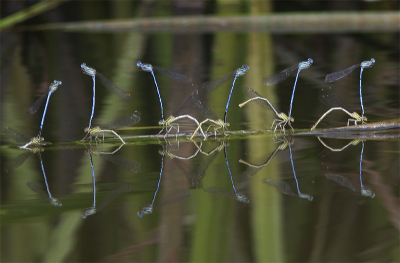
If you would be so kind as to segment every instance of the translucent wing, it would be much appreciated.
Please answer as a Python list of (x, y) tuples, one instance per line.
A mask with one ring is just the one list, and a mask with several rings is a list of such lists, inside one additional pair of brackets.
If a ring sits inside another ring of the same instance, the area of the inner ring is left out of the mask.
[(140, 163), (134, 160), (128, 159), (122, 156), (109, 154), (100, 154), (99, 156), (102, 158), (115, 164), (130, 172), (136, 173), (140, 172)]
[(192, 82), (192, 79), (190, 78), (184, 74), (174, 71), (165, 69), (160, 67), (154, 66), (153, 65), (153, 69), (157, 70), (160, 73), (172, 79), (184, 82)]
[(201, 88), (207, 91), (209, 91), (213, 90), (217, 88), (227, 81), (228, 79), (232, 77), (236, 74), (236, 70), (232, 72), (227, 74), (227, 75), (221, 77), (213, 80), (211, 80), (203, 84)]
[(359, 64), (357, 64), (345, 69), (334, 73), (328, 74), (325, 78), (325, 82), (327, 83), (336, 81), (348, 75), (357, 68), (360, 67), (361, 63)]
[(131, 100), (131, 98), (130, 93), (128, 93), (119, 88), (117, 85), (108, 80), (108, 79), (98, 72), (96, 72), (96, 75), (100, 80), (105, 87), (111, 92), (115, 94), (120, 98), (124, 100)]
[(128, 114), (122, 117), (107, 124), (99, 126), (102, 130), (107, 129), (113, 130), (111, 129), (116, 129), (120, 128), (133, 126), (135, 124), (140, 121), (140, 117), (141, 113), (137, 111), (133, 112), (135, 113)]
[(347, 178), (341, 175), (328, 173), (324, 175), (326, 178), (335, 182), (339, 184), (352, 190), (353, 191), (358, 191), (351, 183)]
[(292, 72), (298, 69), (299, 65), (295, 65), (293, 66), (288, 68), (277, 73), (263, 78), (264, 85), (269, 86), (277, 84), (283, 81), (289, 77)]
[(47, 97), (49, 93), (50, 90), (47, 90), (44, 94), (37, 99), (27, 111), (27, 114), (31, 114), (31, 115), (37, 112), (37, 111), (43, 103), (43, 102)]

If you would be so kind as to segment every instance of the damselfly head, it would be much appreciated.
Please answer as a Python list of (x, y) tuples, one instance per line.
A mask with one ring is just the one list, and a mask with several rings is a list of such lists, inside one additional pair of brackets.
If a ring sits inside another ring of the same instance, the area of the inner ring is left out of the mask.
[(144, 71), (148, 72), (152, 72), (153, 70), (153, 68), (151, 64), (144, 64), (140, 61), (138, 61), (137, 64), (137, 66), (141, 68)]
[(91, 207), (91, 208), (86, 209), (82, 215), (82, 218), (86, 218), (87, 216), (92, 215), (96, 213), (96, 209), (95, 207)]
[(365, 61), (361, 62), (361, 68), (367, 68), (372, 67), (375, 62), (375, 59), (373, 58), (372, 57), (370, 61)]
[(57, 198), (51, 198), (51, 205), (56, 206), (60, 206), (61, 208), (62, 204)]
[(294, 118), (292, 117), (290, 117), (290, 122), (294, 122)]
[(165, 121), (166, 120), (160, 120), (158, 123), (158, 125), (161, 125), (159, 126), (164, 125)]
[(236, 194), (236, 199), (241, 202), (245, 203), (249, 203), (249, 200), (247, 196), (242, 194)]
[(375, 193), (369, 189), (365, 187), (362, 187), (361, 190), (361, 194), (364, 196), (371, 196), (369, 197), (373, 198), (375, 197)]
[(237, 69), (236, 72), (236, 76), (243, 76), (249, 68), (250, 67), (246, 65), (242, 65), (242, 67)]
[(140, 217), (140, 218), (145, 214), (151, 214), (153, 210), (153, 206), (154, 205), (150, 204), (146, 206), (145, 206), (139, 211), (137, 213), (138, 217)]
[(62, 84), (62, 82), (57, 80), (54, 80), (53, 83), (52, 82), (49, 88), (51, 93), (55, 91), (58, 87), (58, 86)]
[(81, 69), (83, 73), (93, 77), (94, 76), (96, 75), (96, 70), (88, 66), (87, 67), (85, 63), (82, 63), (81, 65)]
[(314, 200), (313, 199), (313, 197), (307, 194), (300, 193), (299, 197), (300, 196), (302, 198), (308, 199), (310, 201)]
[(299, 69), (304, 69), (308, 68), (312, 65), (313, 61), (311, 58), (307, 58), (309, 59), (306, 61), (300, 62), (299, 65)]

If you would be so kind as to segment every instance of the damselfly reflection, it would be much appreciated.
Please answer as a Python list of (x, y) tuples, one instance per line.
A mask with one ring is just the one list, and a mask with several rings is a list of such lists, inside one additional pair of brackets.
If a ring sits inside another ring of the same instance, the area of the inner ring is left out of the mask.
[(6, 127), (2, 129), (3, 133), (10, 137), (15, 141), (21, 143), (26, 143), (22, 146), (17, 147), (28, 151), (23, 153), (19, 155), (15, 158), (7, 162), (7, 163), (4, 168), (4, 172), (8, 172), (18, 167), (24, 163), (29, 157), (39, 152), (43, 152), (44, 150), (41, 146), (46, 144), (44, 142), (43, 144), (43, 139), (42, 137), (40, 141), (35, 137), (31, 138), (28, 136), (21, 134), (9, 127)]
[(232, 185), (233, 193), (221, 188), (213, 186), (211, 187), (207, 187), (203, 188), (204, 191), (216, 194), (225, 196), (236, 200), (243, 203), (249, 203), (249, 200), (247, 196), (243, 194), (238, 193), (234, 183), (227, 155), (226, 144), (224, 147), (224, 155), (226, 164)]
[[(205, 152), (195, 143), (197, 150), (194, 154), (189, 157), (191, 158), (185, 157), (181, 157), (171, 153), (170, 151), (164, 150), (160, 152), (161, 155), (165, 155), (172, 159), (175, 164), (182, 172), (190, 183), (192, 187), (197, 188), (201, 188), (200, 180), (203, 178), (206, 171), (209, 166), (215, 159), (222, 148), (221, 145), (226, 145), (223, 141), (222, 143), (209, 152), (210, 153)], [(194, 158), (200, 151), (203, 155), (199, 166), (195, 169), (188, 165), (189, 164), (183, 160), (188, 160)]]
[(294, 120), (291, 116), (290, 120), (289, 118), (285, 113), (281, 112), (279, 113), (266, 98), (264, 98), (259, 94), (251, 88), (244, 89), (246, 94), (250, 99), (238, 105), (241, 109), (244, 105), (252, 101), (256, 102), (258, 105), (265, 109), (273, 111), (279, 119), (275, 119), (272, 124), (271, 127), (271, 131), (274, 126), (275, 122), (276, 124), (274, 130), (274, 133), (278, 127), (285, 132), (285, 128), (284, 127), (287, 123), (293, 131), (293, 127), (291, 126), (291, 122), (294, 122)]
[(27, 184), (29, 188), (33, 191), (38, 193), (39, 194), (44, 198), (49, 200), (52, 206), (62, 206), (62, 204), (57, 198), (53, 197), (50, 191), (50, 189), (47, 181), (47, 177), (45, 172), (43, 163), (41, 155), (41, 151), (38, 151), (37, 153), (39, 158), (43, 176), (46, 187), (46, 192), (42, 190), (42, 188), (35, 182), (28, 182)]
[(322, 145), (331, 151), (336, 152), (340, 151), (340, 152), (344, 151), (347, 147), (351, 145), (355, 146), (361, 142), (361, 150), (359, 164), (359, 173), (360, 189), (362, 190), (358, 190), (347, 178), (347, 177), (341, 174), (329, 172), (325, 173), (326, 178), (339, 184), (350, 189), (355, 192), (361, 192), (361, 195), (365, 196), (369, 196), (374, 199), (375, 193), (368, 188), (363, 185), (362, 174), (362, 162), (364, 150), (364, 141), (359, 139), (356, 139), (350, 142), (344, 146), (340, 148), (335, 148), (331, 147), (326, 144), (318, 137), (318, 138)]
[(294, 166), (291, 147), (291, 144), (289, 144), (289, 151), (291, 164), (294, 178), (296, 183), (297, 193), (297, 194), (294, 193), (291, 187), (288, 183), (283, 180), (275, 179), (263, 178), (262, 182), (274, 187), (280, 192), (287, 195), (294, 196), (307, 199), (310, 201), (314, 200), (312, 199), (314, 198), (310, 195), (302, 193), (301, 192), (299, 188), (299, 185)]
[(313, 61), (310, 57), (307, 61), (305, 61), (301, 62), (296, 65), (293, 66), (274, 74), (264, 78), (263, 81), (265, 86), (271, 86), (279, 83), (285, 80), (297, 69), (297, 73), (295, 81), (293, 88), (290, 104), (290, 108), (288, 116), (289, 121), (289, 125), (290, 124), (292, 108), (294, 95), (297, 82), (299, 74), (301, 70), (309, 68), (312, 65)]
[(82, 218), (85, 218), (90, 215), (93, 215), (102, 209), (108, 204), (115, 199), (124, 193), (130, 191), (131, 187), (131, 185), (127, 183), (123, 183), (113, 190), (110, 191), (102, 200), (102, 201), (99, 206), (96, 206), (96, 195), (97, 193), (96, 188), (95, 173), (93, 163), (92, 154), (91, 152), (87, 152), (89, 159), (91, 167), (92, 176), (93, 194), (93, 201), (92, 206), (84, 210), (83, 215), (82, 213)]
[(92, 120), (94, 115), (95, 105), (95, 77), (97, 76), (105, 87), (111, 92), (115, 94), (120, 98), (124, 100), (130, 100), (131, 98), (130, 93), (128, 93), (119, 88), (118, 86), (110, 81), (105, 77), (94, 69), (88, 66), (84, 63), (81, 64), (81, 69), (83, 73), (92, 77), (93, 85), (93, 91), (92, 108), (88, 129), (90, 130), (92, 127)]
[(294, 140), (290, 138), (288, 139), (285, 137), (281, 143), (272, 153), (271, 155), (264, 157), (259, 163), (261, 164), (252, 164), (247, 162), (242, 159), (238, 161), (250, 167), (243, 173), (249, 177), (252, 177), (259, 171), (264, 167), (266, 167), (269, 163), (274, 157), (278, 151), (281, 151), (286, 149), (289, 144), (293, 144)]
[(348, 147), (348, 146), (352, 145), (354, 146), (358, 144), (361, 140), (357, 139), (353, 140), (347, 144), (342, 147), (338, 148), (334, 148), (329, 146), (319, 137), (317, 137), (321, 144), (325, 147), (331, 151), (337, 152), (342, 151)]
[(338, 72), (332, 73), (327, 75), (325, 79), (325, 83), (326, 81), (327, 83), (336, 81), (348, 75), (354, 70), (359, 67), (360, 67), (359, 87), (360, 87), (360, 101), (362, 112), (361, 118), (364, 118), (364, 109), (362, 97), (362, 74), (364, 69), (372, 67), (375, 62), (374, 58), (370, 58), (372, 59), (369, 61), (364, 61), (358, 64), (356, 64), (352, 66)]
[(372, 198), (374, 198), (375, 194), (374, 192), (364, 186), (360, 189), (356, 188), (345, 175), (329, 173), (326, 173), (325, 176), (328, 179), (335, 182), (336, 183), (353, 191), (354, 192), (361, 192), (361, 195), (365, 196), (369, 196)]
[(86, 152), (86, 154), (90, 155), (90, 159), (92, 158), (91, 156), (93, 155), (101, 157), (101, 158), (111, 162), (129, 172), (136, 173), (140, 172), (140, 163), (134, 160), (129, 159), (125, 157), (119, 155), (115, 155), (116, 152), (120, 150), (123, 145), (122, 143), (116, 150), (110, 152), (96, 151), (94, 148), (90, 147)]
[(159, 99), (160, 106), (161, 110), (161, 121), (164, 122), (164, 114), (162, 101), (158, 85), (154, 74), (154, 70), (155, 70), (167, 77), (176, 80), (184, 82), (189, 82), (193, 81), (190, 78), (183, 74), (175, 71), (164, 69), (160, 67), (154, 66), (150, 64), (146, 64), (139, 61), (138, 60), (137, 65), (137, 66), (146, 72), (150, 72), (152, 75)]
[(361, 116), (355, 112), (351, 113), (345, 108), (348, 108), (342, 101), (337, 93), (329, 87), (329, 88), (325, 89), (321, 89), (319, 92), (319, 100), (323, 103), (332, 108), (330, 109), (322, 115), (320, 119), (315, 123), (311, 129), (312, 130), (314, 130), (321, 120), (332, 111), (336, 110), (340, 110), (344, 112), (349, 115), (353, 119), (348, 119), (347, 126), (349, 126), (350, 121), (354, 121), (354, 124), (357, 125), (357, 122), (361, 122), (363, 124), (367, 121), (367, 117), (365, 116)]
[(39, 152), (43, 152), (44, 150), (43, 148), (39, 147), (35, 147), (31, 148), (23, 148), (28, 151), (21, 154), (7, 162), (4, 168), (4, 171), (7, 173), (16, 168), (20, 166), (30, 157), (38, 153)]
[(227, 114), (231, 97), (233, 92), (234, 86), (237, 78), (244, 75), (249, 68), (249, 66), (243, 65), (242, 66), (234, 71), (227, 74), (226, 75), (216, 79), (207, 82), (202, 85), (201, 88), (202, 90), (209, 91), (213, 90), (219, 87), (229, 79), (229, 78), (234, 77), (234, 79), (231, 87), (226, 106), (224, 115), (224, 119), (223, 122), (226, 123), (227, 118)]
[[(82, 218), (86, 218), (87, 216), (92, 215), (98, 212), (113, 201), (114, 200), (125, 193), (130, 191), (131, 189), (131, 184), (127, 183), (121, 183), (119, 186), (109, 191), (107, 191), (107, 193), (101, 201), (100, 205), (96, 205), (96, 201), (94, 198), (93, 204), (92, 206), (84, 210), (83, 215), (82, 213)], [(95, 191), (93, 197), (96, 198), (96, 196)], [(93, 189), (95, 190), (95, 186)]]
[(156, 197), (159, 190), (162, 177), (163, 170), (164, 164), (164, 159), (165, 155), (163, 154), (161, 154), (161, 165), (159, 174), (159, 178), (157, 184), (156, 189), (153, 196), (151, 204), (143, 206), (137, 213), (138, 217), (140, 217), (140, 218), (145, 214), (149, 214), (153, 212), (153, 208)]
[(42, 104), (45, 98), (47, 98), (40, 125), (40, 128), (37, 137), (36, 137), (39, 142), (44, 140), (42, 139), (41, 134), (47, 109), (51, 94), (55, 91), (57, 90), (58, 86), (62, 84), (62, 82), (60, 81), (55, 80), (50, 84), (49, 88), (40, 98), (36, 100), (32, 106), (28, 109), (27, 114), (34, 114), (39, 108)]
[(140, 218), (144, 215), (150, 214), (157, 210), (158, 210), (165, 206), (185, 199), (191, 196), (192, 192), (189, 190), (183, 190), (174, 193), (162, 199), (155, 205), (152, 203), (148, 205), (142, 207), (137, 213), (138, 217), (140, 217)]
[(107, 124), (94, 127), (95, 128), (90, 128), (88, 127), (83, 130), (88, 134), (82, 140), (90, 139), (90, 141), (92, 141), (92, 137), (95, 137), (95, 141), (100, 140), (98, 136), (99, 134), (103, 134), (103, 140), (104, 142), (104, 133), (108, 132), (112, 133), (118, 137), (123, 144), (127, 143), (113, 130), (132, 126), (135, 124), (140, 121), (140, 116), (142, 114), (138, 111), (133, 112), (135, 113), (128, 114), (122, 117)]
[(330, 173), (326, 173), (325, 176), (326, 178), (339, 184), (342, 186), (346, 187), (355, 192), (359, 192), (364, 196), (368, 196), (372, 198), (376, 197), (375, 196), (375, 193), (369, 189), (370, 188), (364, 186), (362, 178), (362, 162), (364, 151), (364, 141), (361, 141), (360, 165), (359, 173), (360, 181), (360, 186), (361, 190), (357, 189), (344, 175)]

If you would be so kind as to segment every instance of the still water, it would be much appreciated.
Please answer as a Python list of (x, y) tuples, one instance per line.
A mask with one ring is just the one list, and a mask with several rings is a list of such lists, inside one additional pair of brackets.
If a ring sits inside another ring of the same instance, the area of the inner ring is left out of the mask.
[[(359, 95), (359, 70), (330, 85), (324, 83), (325, 75), (373, 58), (377, 63), (363, 72), (363, 98), (368, 122), (399, 118), (399, 33), (334, 34), (269, 34), (265, 32), (220, 32), (203, 34), (141, 33), (78, 33), (53, 31), (20, 33), (9, 32), (2, 52), (2, 125), (32, 137), (38, 132), (42, 109), (32, 116), (24, 114), (38, 96), (46, 90), (55, 78), (63, 83), (52, 95), (42, 133), (45, 140), (54, 143), (32, 151), (17, 148), (18, 144), (3, 133), (1, 151), (1, 239), (2, 261), (48, 262), (65, 261), (233, 261), (290, 262), (399, 261), (399, 146), (398, 131), (374, 135), (374, 139), (361, 141), (328, 137), (252, 135), (241, 138), (220, 137), (194, 143), (184, 139), (154, 140), (133, 138), (128, 136), (158, 134), (160, 127), (154, 128), (161, 118), (157, 92), (150, 74), (139, 69), (135, 64), (140, 61), (184, 73), (198, 84), (220, 77), (244, 65), (250, 68), (245, 75), (237, 79), (227, 115), (230, 131), (269, 129), (275, 115), (253, 104), (239, 109), (238, 104), (246, 100), (244, 89), (250, 87), (268, 99), (279, 111), (288, 112), (295, 75), (272, 87), (263, 86), (264, 77), (312, 57), (314, 64), (299, 74), (292, 112), (294, 129), (309, 129), (328, 108), (318, 101), (318, 91), (331, 86), (354, 111), (360, 112)], [(96, 125), (106, 123), (135, 110), (142, 113), (136, 129), (118, 131), (128, 144), (122, 146), (118, 140), (109, 140), (105, 143), (80, 143), (90, 118), (92, 98), (92, 79), (80, 71), (81, 63), (89, 65), (131, 94), (131, 101), (122, 101), (98, 83), (96, 87), (96, 107), (93, 121)], [(164, 105), (165, 117), (170, 116), (182, 101), (186, 90), (190, 85), (156, 75)], [(232, 84), (231, 80), (206, 96), (206, 102), (219, 118), (223, 118), (226, 101)], [(343, 112), (329, 114), (317, 127), (334, 127), (346, 125), (348, 117)]]

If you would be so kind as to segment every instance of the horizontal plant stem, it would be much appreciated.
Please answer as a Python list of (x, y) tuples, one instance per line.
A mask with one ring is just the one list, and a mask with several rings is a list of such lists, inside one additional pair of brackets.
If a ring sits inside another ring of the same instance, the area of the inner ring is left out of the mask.
[(127, 20), (94, 21), (82, 22), (77, 22), (46, 24), (41, 25), (20, 27), (19, 30), (57, 30), (101, 32), (120, 31), (161, 32), (193, 32), (197, 33), (202, 32), (227, 31), (266, 31), (274, 33), (312, 33), (353, 32), (390, 32), (399, 31), (400, 27), (400, 12), (394, 11), (389, 11), (385, 12), (331, 12), (327, 13), (323, 12), (315, 13), (287, 13), (252, 16), (228, 16), (224, 17), (208, 16), (186, 16), (163, 18), (146, 18)]
[(0, 31), (1, 31), (16, 24), (26, 20), (30, 18), (45, 12), (56, 7), (60, 4), (69, 0), (53, 0), (51, 1), (45, 1), (37, 3), (27, 8), (17, 12), (2, 19), (1, 18), (0, 25)]

